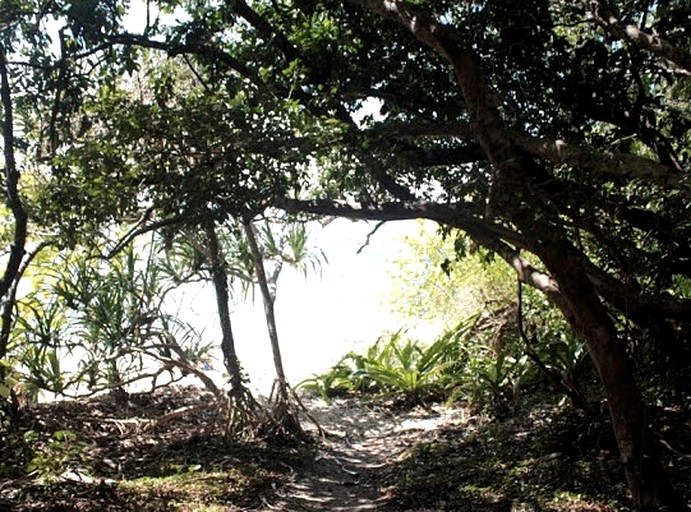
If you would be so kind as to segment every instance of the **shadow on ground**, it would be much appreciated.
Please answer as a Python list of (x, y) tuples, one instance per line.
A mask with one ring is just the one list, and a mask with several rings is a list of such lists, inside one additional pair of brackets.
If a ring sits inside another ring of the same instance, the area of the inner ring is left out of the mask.
[[(416, 445), (404, 460), (388, 468), (388, 479), (394, 491), (389, 507), (398, 510), (446, 510), (519, 512), (538, 511), (569, 511), (576, 512), (597, 511), (624, 512), (630, 510), (627, 487), (609, 422), (604, 414), (599, 418), (593, 418), (567, 405), (546, 405), (545, 401), (528, 400), (501, 420), (470, 422), (460, 428), (439, 429), (436, 439)], [(661, 444), (663, 458), (683, 495), (691, 497), (691, 457), (684, 455), (691, 447), (691, 422), (677, 411), (665, 410), (653, 414), (663, 433), (666, 429), (678, 448), (667, 449)]]
[[(305, 398), (305, 404), (328, 435), (311, 443), (228, 443), (220, 434), (222, 429), (214, 403), (197, 389), (166, 389), (151, 395), (136, 395), (124, 401), (111, 397), (38, 406), (28, 410), (22, 430), (2, 438), (25, 448), (22, 456), (13, 457), (18, 466), (0, 465), (0, 510), (29, 511), (139, 512), (196, 511), (202, 512), (270, 511), (450, 511), (553, 512), (628, 511), (627, 491), (608, 423), (542, 397), (529, 397), (500, 419), (480, 416), (463, 407), (400, 407), (394, 402), (367, 402), (351, 398), (326, 404), (317, 398)], [(691, 420), (679, 411), (658, 410), (649, 414), (661, 436), (658, 444), (678, 488), (691, 497)], [(157, 424), (157, 418), (173, 418)]]

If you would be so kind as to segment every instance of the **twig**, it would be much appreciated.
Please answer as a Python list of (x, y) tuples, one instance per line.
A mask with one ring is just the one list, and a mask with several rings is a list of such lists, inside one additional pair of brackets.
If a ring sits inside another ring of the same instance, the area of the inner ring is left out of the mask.
[(366, 236), (366, 240), (364, 244), (357, 250), (356, 254), (360, 254), (364, 249), (366, 247), (370, 244), (371, 238), (379, 229), (381, 227), (387, 222), (385, 221), (381, 221), (379, 222), (378, 222), (374, 229)]

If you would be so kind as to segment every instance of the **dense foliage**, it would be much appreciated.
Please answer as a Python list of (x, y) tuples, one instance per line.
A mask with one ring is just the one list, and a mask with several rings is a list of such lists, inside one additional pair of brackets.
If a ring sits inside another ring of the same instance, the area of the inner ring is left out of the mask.
[[(679, 507), (658, 467), (646, 430), (645, 396), (640, 386), (685, 408), (691, 395), (685, 375), (691, 363), (689, 176), (691, 45), (688, 2), (581, 1), (542, 0), (528, 4), (498, 0), (470, 2), (380, 0), (238, 1), (221, 3), (176, 1), (138, 3), (12, 0), (0, 6), (0, 76), (2, 82), (4, 181), (8, 212), (6, 269), (0, 287), (4, 300), (0, 357), (7, 354), (18, 281), (34, 253), (25, 246), (45, 241), (69, 247), (108, 237), (120, 222), (137, 220), (129, 238), (147, 231), (197, 229), (208, 234), (232, 217), (248, 222), (270, 205), (294, 212), (387, 220), (422, 217), (465, 231), (470, 240), (508, 262), (522, 282), (544, 293), (585, 343), (603, 386), (635, 504)], [(142, 21), (135, 30), (123, 21), (129, 8)], [(225, 279), (219, 254), (215, 281)]]
[(152, 256), (160, 246), (152, 241), (146, 248), (147, 257), (143, 262), (131, 247), (109, 260), (100, 259), (92, 255), (75, 252), (68, 256), (52, 254), (53, 259), (35, 268), (34, 289), (18, 302), (18, 324), (14, 330), (9, 352), (25, 375), (21, 378), (23, 399), (28, 399), (42, 390), (60, 395), (91, 394), (106, 390), (124, 392), (127, 385), (137, 383), (155, 388), (159, 380), (164, 383), (179, 380), (185, 375), (198, 372), (197, 368), (209, 364), (211, 346), (194, 327), (181, 320), (174, 314), (175, 304), (169, 297), (178, 286), (167, 266)]

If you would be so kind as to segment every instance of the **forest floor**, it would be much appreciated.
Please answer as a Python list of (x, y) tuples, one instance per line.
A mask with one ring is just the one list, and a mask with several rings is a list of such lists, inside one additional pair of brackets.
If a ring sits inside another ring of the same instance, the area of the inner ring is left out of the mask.
[[(390, 400), (335, 399), (328, 404), (315, 397), (303, 397), (304, 404), (326, 433), (322, 438), (309, 418), (302, 419), (314, 442), (270, 443), (263, 441), (230, 444), (220, 434), (221, 418), (211, 398), (196, 388), (169, 388), (150, 394), (137, 394), (125, 399), (106, 396), (95, 399), (37, 405), (24, 409), (20, 431), (4, 435), (4, 462), (0, 467), (0, 511), (135, 511), (139, 512), (180, 511), (232, 512), (237, 511), (438, 511), (447, 510), (520, 512), (537, 511), (627, 511), (627, 492), (609, 429), (605, 421), (594, 421), (565, 404), (529, 398), (495, 418), (474, 414), (468, 408), (437, 405), (409, 407)], [(691, 496), (691, 420), (671, 410), (660, 415), (661, 444), (666, 448), (665, 459), (677, 486)]]

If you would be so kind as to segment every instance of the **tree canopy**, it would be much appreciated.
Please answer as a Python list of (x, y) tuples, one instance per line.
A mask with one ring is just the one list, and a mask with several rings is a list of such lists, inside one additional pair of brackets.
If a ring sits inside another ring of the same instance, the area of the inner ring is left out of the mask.
[[(509, 262), (519, 280), (545, 293), (585, 341), (603, 385), (635, 502), (647, 506), (667, 491), (645, 460), (645, 414), (629, 353), (638, 346), (656, 353), (655, 361), (682, 375), (690, 365), (688, 337), (691, 332), (689, 186), (691, 150), (691, 44), (688, 2), (581, 1), (541, 0), (529, 4), (508, 1), (296, 0), (209, 2), (168, 1), (126, 4), (105, 0), (47, 2), (14, 0), (0, 7), (5, 190), (14, 221), (14, 248), (23, 247), (27, 223), (17, 187), (20, 173), (34, 179), (21, 182), (32, 222), (56, 233), (62, 244), (90, 238), (107, 224), (138, 219), (130, 235), (154, 229), (199, 226), (233, 217), (248, 219), (271, 205), (295, 213), (389, 220), (420, 217), (464, 231), (471, 240)], [(146, 23), (136, 34), (123, 21), (125, 12), (136, 8)], [(22, 253), (12, 250), (1, 292), (17, 271)], [(688, 400), (688, 386), (679, 390)]]

